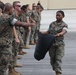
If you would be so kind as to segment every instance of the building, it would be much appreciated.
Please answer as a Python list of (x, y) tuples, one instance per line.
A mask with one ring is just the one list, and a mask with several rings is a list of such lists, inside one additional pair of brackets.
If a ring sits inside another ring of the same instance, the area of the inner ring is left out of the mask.
[[(36, 2), (40, 1), (44, 8), (45, 9), (75, 9), (76, 7), (76, 0), (19, 0), (23, 6), (23, 4), (28, 4), (32, 5), (32, 3), (38, 3)], [(1, 0), (5, 3), (8, 2), (12, 3), (13, 1), (17, 1), (15, 0)]]

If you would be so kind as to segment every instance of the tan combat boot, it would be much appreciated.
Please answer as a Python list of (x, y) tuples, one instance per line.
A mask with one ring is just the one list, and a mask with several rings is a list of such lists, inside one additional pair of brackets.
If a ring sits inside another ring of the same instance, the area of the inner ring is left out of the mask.
[(22, 67), (22, 65), (17, 63), (16, 62), (15, 67)]
[(56, 75), (60, 75), (60, 72), (56, 72)]
[(10, 69), (9, 70), (8, 75), (21, 75), (21, 73), (20, 73), (14, 70), (16, 69), (12, 68)]
[(14, 57), (17, 59), (21, 59), (21, 57), (17, 55), (17, 56)]
[(34, 41), (36, 45), (38, 42), (38, 41)]
[(24, 48), (25, 49), (30, 49), (30, 46), (29, 45), (25, 45)]
[(20, 55), (28, 54), (26, 52), (22, 51), (20, 51), (19, 54)]
[(36, 44), (32, 41), (31, 40), (29, 44), (31, 45), (35, 45)]

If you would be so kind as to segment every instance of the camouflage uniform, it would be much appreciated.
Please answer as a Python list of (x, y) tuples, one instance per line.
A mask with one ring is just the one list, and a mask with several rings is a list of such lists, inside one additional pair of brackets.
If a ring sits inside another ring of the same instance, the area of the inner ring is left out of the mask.
[(42, 12), (38, 13), (37, 25), (37, 29), (39, 32), (40, 28), (40, 24), (41, 18), (41, 13)]
[(7, 67), (12, 66), (12, 60), (13, 62), (12, 53), (12, 48), (13, 34), (13, 24), (12, 26), (11, 22), (13, 19), (12, 15), (9, 19), (9, 16), (7, 14), (3, 14), (0, 18), (0, 75), (6, 75), (6, 71)]
[[(23, 41), (24, 41), (24, 34), (25, 28), (24, 27), (20, 27), (20, 30)], [(20, 17), (21, 18), (20, 21), (25, 22), (26, 17), (23, 13)]]
[[(50, 58), (50, 62), (52, 66), (53, 70), (57, 71), (61, 73), (63, 73), (60, 71), (62, 71), (61, 67), (62, 59), (64, 55), (64, 44), (65, 46), (63, 39), (64, 41), (64, 36), (58, 36), (60, 37), (56, 37), (54, 42), (52, 46), (49, 51)], [(59, 23), (58, 24), (55, 20), (55, 22), (52, 22), (50, 25), (48, 32), (51, 34), (56, 35), (58, 33), (62, 32), (63, 28), (68, 28), (66, 23), (63, 22), (63, 21)]]
[[(29, 32), (28, 27), (25, 27), (25, 37), (24, 35), (25, 39), (24, 38), (25, 45), (29, 45), (30, 34), (30, 30)], [(28, 19), (29, 19), (30, 22), (30, 18), (31, 12), (25, 12), (24, 16), (25, 14), (25, 22), (27, 18)]]
[[(30, 41), (33, 41), (34, 43), (35, 38), (35, 34), (36, 26), (32, 26), (31, 29)], [(31, 17), (36, 23), (37, 25), (38, 16), (37, 12), (34, 10), (30, 11), (32, 12)]]
[[(17, 56), (17, 52), (22, 51), (24, 44), (21, 34), (21, 30), (19, 26), (15, 26), (19, 40), (20, 40), (20, 44), (17, 44), (15, 40), (15, 37), (12, 44), (13, 48), (12, 52), (13, 50), (13, 53), (14, 57), (13, 55), (14, 58), (14, 64), (13, 62), (14, 66), (16, 64), (16, 60), (15, 56)], [(15, 15), (15, 12), (12, 13), (14, 14), (12, 14), (14, 18), (15, 18), (20, 21), (21, 21), (21, 17)]]
[(37, 13), (37, 19), (36, 23), (37, 23), (35, 31), (35, 41), (37, 41), (38, 37), (38, 33), (40, 29), (40, 25), (41, 17), (41, 13)]

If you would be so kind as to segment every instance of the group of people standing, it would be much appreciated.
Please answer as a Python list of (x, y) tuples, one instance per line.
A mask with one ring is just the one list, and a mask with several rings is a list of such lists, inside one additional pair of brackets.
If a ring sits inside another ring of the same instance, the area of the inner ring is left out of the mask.
[(8, 68), (8, 75), (21, 75), (21, 73), (17, 72), (15, 69), (16, 66), (20, 66), (22, 65), (18, 65), (17, 62), (17, 58), (21, 58), (17, 55), (23, 55), (27, 53), (23, 51), (24, 47), (25, 49), (29, 49), (30, 47), (30, 45), (34, 45), (37, 44), (38, 37), (38, 33), (40, 28), (41, 14), (41, 13), (43, 10), (43, 8), (41, 4), (39, 2), (38, 4), (34, 3), (32, 5), (32, 10), (30, 10), (30, 5), (28, 4), (21, 6), (20, 1), (15, 1), (14, 0), (13, 5), (9, 3), (5, 3), (4, 5), (4, 3), (0, 1), (0, 75), (6, 75), (6, 71)]
[[(23, 48), (28, 49), (30, 48), (30, 45), (34, 45), (37, 44), (38, 37), (38, 33), (40, 28), (41, 14), (41, 13), (43, 10), (43, 8), (39, 1), (38, 4), (34, 3), (32, 5), (32, 10), (30, 10), (30, 5), (28, 4), (21, 6), (20, 1), (14, 1), (12, 6), (10, 3), (5, 3), (5, 4), (0, 1), (0, 75), (6, 75), (6, 71), (8, 68), (8, 75), (21, 75), (21, 73), (17, 72), (15, 69), (16, 66), (21, 66), (17, 64), (17, 59), (18, 57), (19, 59), (18, 54), (21, 55), (23, 55), (27, 53), (23, 51)], [(56, 75), (58, 75), (62, 74), (62, 70), (61, 66), (62, 62), (62, 59), (64, 55), (64, 45), (65, 47), (64, 40), (64, 34), (67, 33), (68, 26), (63, 20), (63, 19), (65, 16), (64, 12), (61, 10), (56, 12), (56, 21), (52, 22), (49, 27), (48, 31), (44, 32), (40, 32), (43, 34), (49, 34), (54, 35), (56, 36), (54, 41), (51, 47), (50, 48), (49, 52), (50, 60), (50, 64), (51, 64), (54, 71), (55, 71)], [(49, 38), (48, 40), (50, 40)]]

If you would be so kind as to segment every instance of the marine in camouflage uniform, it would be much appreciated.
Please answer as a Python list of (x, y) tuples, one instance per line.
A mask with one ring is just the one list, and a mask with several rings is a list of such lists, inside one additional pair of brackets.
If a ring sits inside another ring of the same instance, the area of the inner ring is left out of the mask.
[[(38, 14), (36, 10), (36, 6), (37, 7), (35, 3), (32, 4), (31, 16), (30, 19), (31, 17), (31, 22), (34, 22), (37, 26)], [(35, 44), (35, 36), (36, 26), (32, 26), (34, 27), (31, 27), (31, 31), (30, 40), (30, 44), (33, 45)]]
[[(29, 4), (25, 4), (27, 5), (24, 5), (21, 7), (24, 17), (23, 17), (25, 22), (30, 23), (30, 14), (31, 16), (30, 8)], [(29, 43), (30, 36), (31, 30), (31, 28), (29, 27), (25, 27), (24, 30), (24, 45), (25, 43), (24, 47), (25, 49), (29, 49), (30, 48)]]
[[(13, 58), (14, 56), (14, 62), (13, 63), (15, 67), (18, 66), (16, 67), (21, 67), (22, 65), (17, 63), (17, 58), (16, 57), (20, 52), (24, 52), (22, 50), (24, 46), (24, 43), (21, 32), (23, 31), (23, 27), (21, 27), (15, 26), (17, 33), (18, 38), (20, 42), (19, 45), (16, 41), (14, 36), (14, 38), (12, 44), (13, 48), (12, 52), (13, 50), (13, 56), (14, 54)], [(21, 17), (17, 16), (16, 15), (14, 11), (13, 14), (14, 18), (15, 18), (20, 21), (21, 21)]]
[[(62, 62), (62, 59), (64, 55), (64, 45), (65, 47), (64, 40), (64, 35), (67, 31), (68, 25), (62, 20), (65, 16), (63, 11), (57, 11), (56, 14), (56, 18), (57, 20), (51, 23), (49, 27), (48, 31), (44, 32), (41, 33), (45, 34), (49, 34), (54, 35), (56, 36), (54, 41), (52, 45), (49, 50), (50, 61), (50, 65), (51, 64), (53, 69), (56, 73), (56, 75), (58, 75), (62, 74), (62, 70), (61, 66)], [(49, 40), (50, 40), (50, 39), (49, 38)]]
[(0, 18), (0, 75), (6, 75), (6, 70), (8, 67), (13, 66), (12, 60), (13, 62), (13, 58), (12, 55), (13, 57), (12, 48), (13, 34), (13, 29), (14, 25), (12, 24), (11, 23), (13, 17), (9, 18), (9, 15), (7, 14), (3, 14)]
[[(29, 27), (30, 28), (26, 27), (25, 30), (25, 49), (26, 47), (30, 48), (29, 45), (30, 38), (31, 28)], [(27, 23), (27, 19), (29, 23), (30, 21), (30, 16), (31, 12), (29, 11), (30, 12), (25, 12), (25, 14), (24, 14), (26, 18), (25, 20)]]
[(56, 36), (55, 40), (52, 46), (49, 51), (50, 58), (50, 62), (54, 71), (56, 72), (56, 75), (58, 75), (62, 74), (62, 70), (61, 66), (62, 62), (62, 59), (64, 55), (64, 45), (65, 47), (64, 40), (64, 35), (67, 31), (68, 26), (67, 25), (64, 21), (62, 21), (63, 16), (64, 18), (64, 12), (62, 11), (58, 11), (56, 14), (57, 21), (52, 22), (49, 27), (48, 33)]
[[(20, 43), (18, 47), (18, 49), (16, 45), (17, 51), (19, 51), (21, 50), (22, 51), (24, 44), (21, 34), (21, 30), (20, 27), (16, 26), (17, 34), (20, 41)], [(21, 21), (21, 17), (17, 16), (16, 15), (15, 13), (14, 16), (17, 20)]]
[[(22, 55), (26, 53), (22, 50), (24, 45), (24, 44), (21, 34), (21, 29), (23, 28), (16, 26), (17, 34), (20, 41), (20, 44), (18, 44), (14, 42), (15, 46), (14, 44), (15, 47), (12, 47), (16, 49), (15, 50), (19, 52), (20, 55)], [(13, 4), (14, 11), (12, 15), (18, 20), (21, 21), (21, 16), (20, 18), (21, 14), (21, 6), (20, 1), (14, 1)]]
[[(27, 49), (30, 48), (29, 45), (29, 32), (28, 28), (30, 27), (23, 27), (25, 28), (21, 27), (20, 28), (20, 32), (21, 32), (24, 43), (24, 47), (25, 49), (27, 45)], [(29, 14), (24, 11), (25, 9), (23, 8), (27, 5), (24, 5), (21, 7), (22, 11), (22, 15), (20, 17), (22, 18), (20, 20), (24, 22), (28, 23), (29, 19)], [(24, 10), (23, 11), (23, 9), (24, 9)], [(28, 42), (27, 43), (27, 41), (28, 41)]]
[[(50, 62), (53, 68), (53, 70), (58, 71), (61, 73), (63, 73), (60, 71), (62, 71), (61, 67), (62, 59), (64, 55), (64, 47), (65, 45), (63, 39), (64, 41), (64, 36), (58, 36), (60, 37), (56, 37), (54, 42), (52, 46), (49, 51), (50, 58)], [(63, 22), (57, 23), (56, 21), (52, 23), (51, 23), (48, 31), (50, 34), (55, 35), (58, 33), (60, 33), (63, 29), (64, 28), (66, 27), (67, 29), (67, 24), (62, 21)]]
[[(3, 18), (4, 20), (3, 16), (2, 18), (3, 14), (0, 18), (0, 75), (5, 75), (7, 67), (12, 63), (10, 62), (12, 59), (11, 60), (12, 56), (12, 47), (13, 33), (13, 26), (8, 23), (7, 21), (5, 22), (3, 22)], [(8, 16), (9, 15), (5, 16), (8, 17)], [(2, 21), (2, 22), (1, 23), (1, 21)], [(2, 25), (3, 25), (3, 26), (2, 27)], [(1, 31), (1, 29), (2, 29), (2, 30)]]
[(40, 25), (41, 17), (41, 12), (39, 7), (38, 6), (36, 12), (37, 10), (37, 19), (36, 23), (35, 36), (35, 41), (37, 44), (38, 37), (38, 33), (40, 29)]

